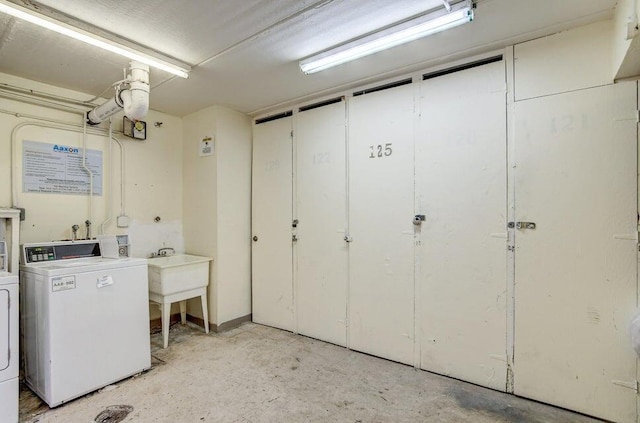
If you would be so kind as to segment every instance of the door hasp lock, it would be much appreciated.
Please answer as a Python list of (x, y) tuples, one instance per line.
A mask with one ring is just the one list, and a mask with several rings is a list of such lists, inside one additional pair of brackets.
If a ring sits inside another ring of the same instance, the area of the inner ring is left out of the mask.
[(508, 228), (511, 229), (523, 229), (521, 230), (528, 229), (536, 229), (536, 223), (532, 222), (526, 222), (522, 221), (520, 222), (508, 222)]

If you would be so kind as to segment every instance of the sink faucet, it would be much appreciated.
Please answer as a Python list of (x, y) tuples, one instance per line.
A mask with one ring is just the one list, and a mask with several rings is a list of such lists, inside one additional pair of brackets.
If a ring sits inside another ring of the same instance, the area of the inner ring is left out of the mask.
[(166, 256), (175, 254), (175, 249), (173, 248), (168, 247), (164, 248), (160, 248), (157, 253), (157, 256)]
[(72, 226), (72, 241), (76, 241), (77, 239), (77, 232), (79, 229), (79, 225), (75, 224), (73, 225)]

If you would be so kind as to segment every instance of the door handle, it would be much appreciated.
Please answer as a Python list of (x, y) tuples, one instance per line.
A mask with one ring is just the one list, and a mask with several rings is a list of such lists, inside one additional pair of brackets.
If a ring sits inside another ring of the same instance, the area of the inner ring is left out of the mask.
[(419, 226), (423, 223), (422, 222), (426, 220), (426, 216), (424, 215), (418, 214), (416, 215), (415, 215), (412, 221), (413, 224), (417, 226)]
[(257, 236), (253, 236), (252, 240), (255, 242), (259, 241), (258, 240), (258, 237)]

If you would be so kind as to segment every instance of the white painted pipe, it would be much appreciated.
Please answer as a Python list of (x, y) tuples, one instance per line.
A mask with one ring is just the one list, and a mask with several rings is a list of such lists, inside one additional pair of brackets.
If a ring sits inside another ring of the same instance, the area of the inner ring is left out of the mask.
[(142, 120), (147, 114), (149, 107), (149, 66), (136, 62), (130, 62), (129, 89), (122, 91), (121, 96), (125, 115), (132, 121)]
[[(19, 207), (18, 192), (17, 180), (18, 178), (18, 168), (16, 164), (19, 162), (18, 157), (18, 141), (17, 134), (20, 129), (27, 126), (65, 130), (72, 130), (78, 132), (82, 132), (82, 129), (73, 126), (69, 127), (65, 123), (59, 122), (54, 123), (59, 123), (58, 125), (35, 122), (23, 122), (18, 124), (13, 128), (11, 138), (11, 158), (12, 156), (11, 165), (11, 183), (12, 187), (11, 194), (11, 203), (13, 207)], [(34, 119), (39, 119), (39, 117), (31, 115), (27, 115), (18, 113), (10, 113), (18, 118), (23, 117)], [(6, 113), (8, 112), (0, 109), (0, 112)]]
[[(67, 122), (35, 115), (26, 114), (8, 111), (0, 108), (0, 113), (8, 114), (20, 118), (36, 119), (43, 122), (35, 122), (29, 121), (19, 123), (13, 128), (11, 138), (11, 203), (13, 207), (19, 207), (19, 201), (17, 181), (18, 179), (18, 168), (16, 164), (19, 162), (18, 155), (19, 148), (17, 134), (22, 127), (32, 126), (37, 127), (71, 131), (76, 132), (84, 132), (85, 128), (79, 125), (71, 124)], [(121, 213), (124, 214), (124, 187), (125, 183), (124, 174), (124, 167), (125, 155), (122, 143), (117, 138), (112, 136), (112, 140), (116, 142), (120, 148), (121, 168)], [(104, 129), (94, 128), (86, 128), (87, 133), (98, 135), (106, 135)]]
[(118, 138), (112, 136), (112, 140), (117, 143), (120, 149), (120, 171), (121, 175), (120, 180), (120, 217), (125, 215), (125, 157), (124, 147)]
[(109, 183), (108, 192), (105, 197), (106, 208), (105, 213), (105, 219), (100, 225), (99, 235), (104, 235), (105, 231), (105, 226), (110, 222), (112, 218), (112, 214), (111, 207), (113, 195), (112, 191), (113, 183), (113, 175), (112, 144), (112, 122), (109, 118), (109, 130), (107, 142), (109, 146), (108, 153), (107, 167), (109, 172)]
[[(93, 190), (94, 174), (86, 164), (86, 154), (87, 146), (86, 148), (87, 128), (87, 121), (84, 117), (84, 113), (82, 114), (83, 126), (83, 144), (82, 167), (89, 176), (89, 200), (88, 221), (93, 223)], [(88, 240), (90, 237), (88, 234), (87, 236)]]
[(106, 119), (122, 110), (123, 106), (119, 93), (116, 93), (115, 97), (101, 105), (88, 112), (86, 117), (89, 124), (96, 125), (100, 123)]

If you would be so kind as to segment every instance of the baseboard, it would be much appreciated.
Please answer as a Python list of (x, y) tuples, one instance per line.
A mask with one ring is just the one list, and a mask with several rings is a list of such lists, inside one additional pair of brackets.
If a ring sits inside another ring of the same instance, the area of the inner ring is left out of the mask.
[[(209, 323), (210, 331), (217, 333), (229, 330), (239, 326), (243, 323), (252, 321), (252, 315), (250, 314), (219, 324)], [(153, 333), (162, 331), (161, 318), (157, 318), (150, 320), (150, 331)], [(187, 314), (187, 321), (191, 322), (203, 328), (204, 328), (204, 320), (201, 318)], [(175, 313), (170, 316), (170, 324), (180, 322), (180, 313)]]
[(216, 327), (215, 332), (223, 332), (237, 327), (244, 323), (252, 321), (252, 313), (244, 316), (225, 322), (219, 325), (215, 325)]

